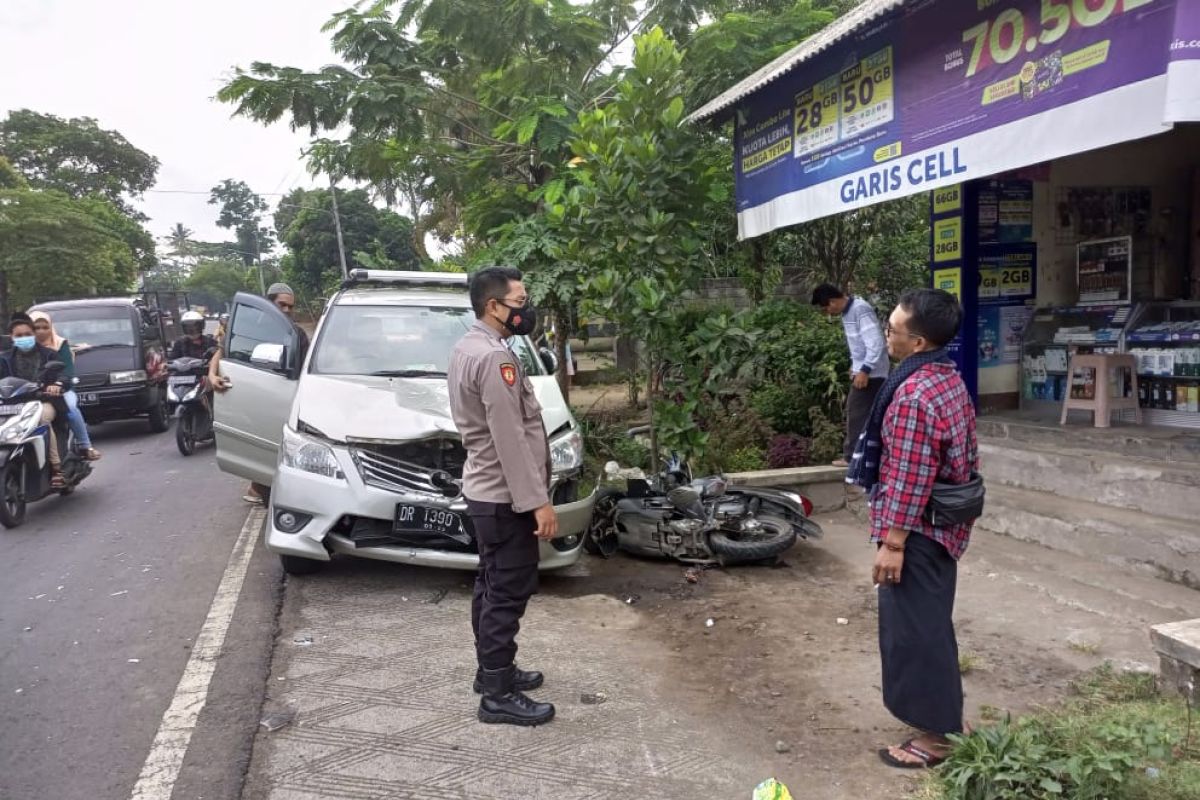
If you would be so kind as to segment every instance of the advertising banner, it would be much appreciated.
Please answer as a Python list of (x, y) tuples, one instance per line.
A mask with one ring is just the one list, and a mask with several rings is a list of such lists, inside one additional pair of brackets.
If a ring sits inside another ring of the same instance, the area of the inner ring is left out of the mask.
[[(1167, 110), (1168, 65), (1200, 66), (1200, 4), (1190, 0), (927, 0), (905, 4), (825, 50), (743, 100), (737, 110), (735, 165), (740, 236), (746, 239), (788, 225), (885, 201), (1164, 131), (1177, 119), (1200, 119), (1199, 81), (1178, 89), (1173, 116)], [(1020, 210), (1020, 197), (998, 198), (997, 212)]]

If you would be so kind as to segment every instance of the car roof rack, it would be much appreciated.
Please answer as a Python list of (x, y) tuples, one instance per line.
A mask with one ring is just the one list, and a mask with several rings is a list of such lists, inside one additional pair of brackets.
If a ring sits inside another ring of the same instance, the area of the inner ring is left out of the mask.
[(361, 287), (366, 285), (389, 286), (446, 286), (463, 287), (467, 285), (468, 276), (464, 273), (421, 271), (405, 271), (352, 269), (342, 284), (343, 289)]

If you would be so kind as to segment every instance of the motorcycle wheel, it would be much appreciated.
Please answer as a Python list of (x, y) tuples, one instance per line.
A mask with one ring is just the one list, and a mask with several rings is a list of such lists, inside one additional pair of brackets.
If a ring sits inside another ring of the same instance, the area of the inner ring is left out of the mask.
[(610, 487), (605, 487), (598, 490), (593, 507), (593, 512), (583, 542), (585, 552), (605, 558), (611, 557), (618, 549), (619, 541), (615, 528), (615, 517), (618, 502), (625, 497), (623, 492)]
[(713, 532), (709, 540), (711, 548), (725, 565), (762, 561), (775, 558), (793, 546), (797, 539), (796, 531), (791, 523), (780, 517), (765, 515), (757, 517), (762, 529), (752, 532), (746, 532), (721, 529)]
[(176, 427), (176, 443), (181, 454), (186, 457), (192, 455), (196, 448), (196, 439), (194, 431), (195, 423), (195, 416), (189, 409), (185, 408), (178, 419)]
[(21, 493), (21, 471), (24, 465), (19, 461), (10, 461), (4, 468), (0, 478), (0, 486), (3, 492), (3, 496), (0, 500), (0, 523), (6, 528), (14, 528), (23, 523), (26, 512), (26, 502)]

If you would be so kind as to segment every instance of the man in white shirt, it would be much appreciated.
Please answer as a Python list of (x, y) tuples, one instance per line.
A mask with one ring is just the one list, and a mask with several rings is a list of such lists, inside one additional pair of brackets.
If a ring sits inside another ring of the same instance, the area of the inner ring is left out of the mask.
[(847, 466), (853, 453), (855, 445), (869, 414), (874, 401), (888, 374), (889, 364), (885, 339), (875, 311), (869, 303), (861, 298), (846, 294), (832, 284), (822, 284), (813, 291), (811, 303), (829, 316), (840, 316), (851, 357), (851, 385), (847, 395), (845, 412), (846, 432), (842, 458), (833, 462), (835, 466)]

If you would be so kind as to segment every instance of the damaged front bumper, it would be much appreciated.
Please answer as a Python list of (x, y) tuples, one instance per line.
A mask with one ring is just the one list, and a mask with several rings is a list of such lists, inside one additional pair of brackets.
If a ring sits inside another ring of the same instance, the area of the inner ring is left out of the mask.
[[(406, 542), (391, 533), (398, 502), (458, 512), (469, 529), (464, 498), (451, 499), (426, 492), (390, 490), (365, 483), (356, 460), (348, 449), (334, 446), (333, 450), (343, 477), (331, 478), (279, 464), (271, 493), (271, 507), (266, 524), (265, 543), (270, 552), (326, 562), (335, 553), (387, 561), (451, 569), (477, 570), (479, 562), (473, 541), (466, 544), (443, 537), (430, 537), (425, 543)], [(540, 541), (540, 570), (560, 569), (576, 563), (582, 552), (583, 539), (591, 518), (594, 495), (565, 503), (563, 486), (552, 487), (560, 533), (552, 542)]]

